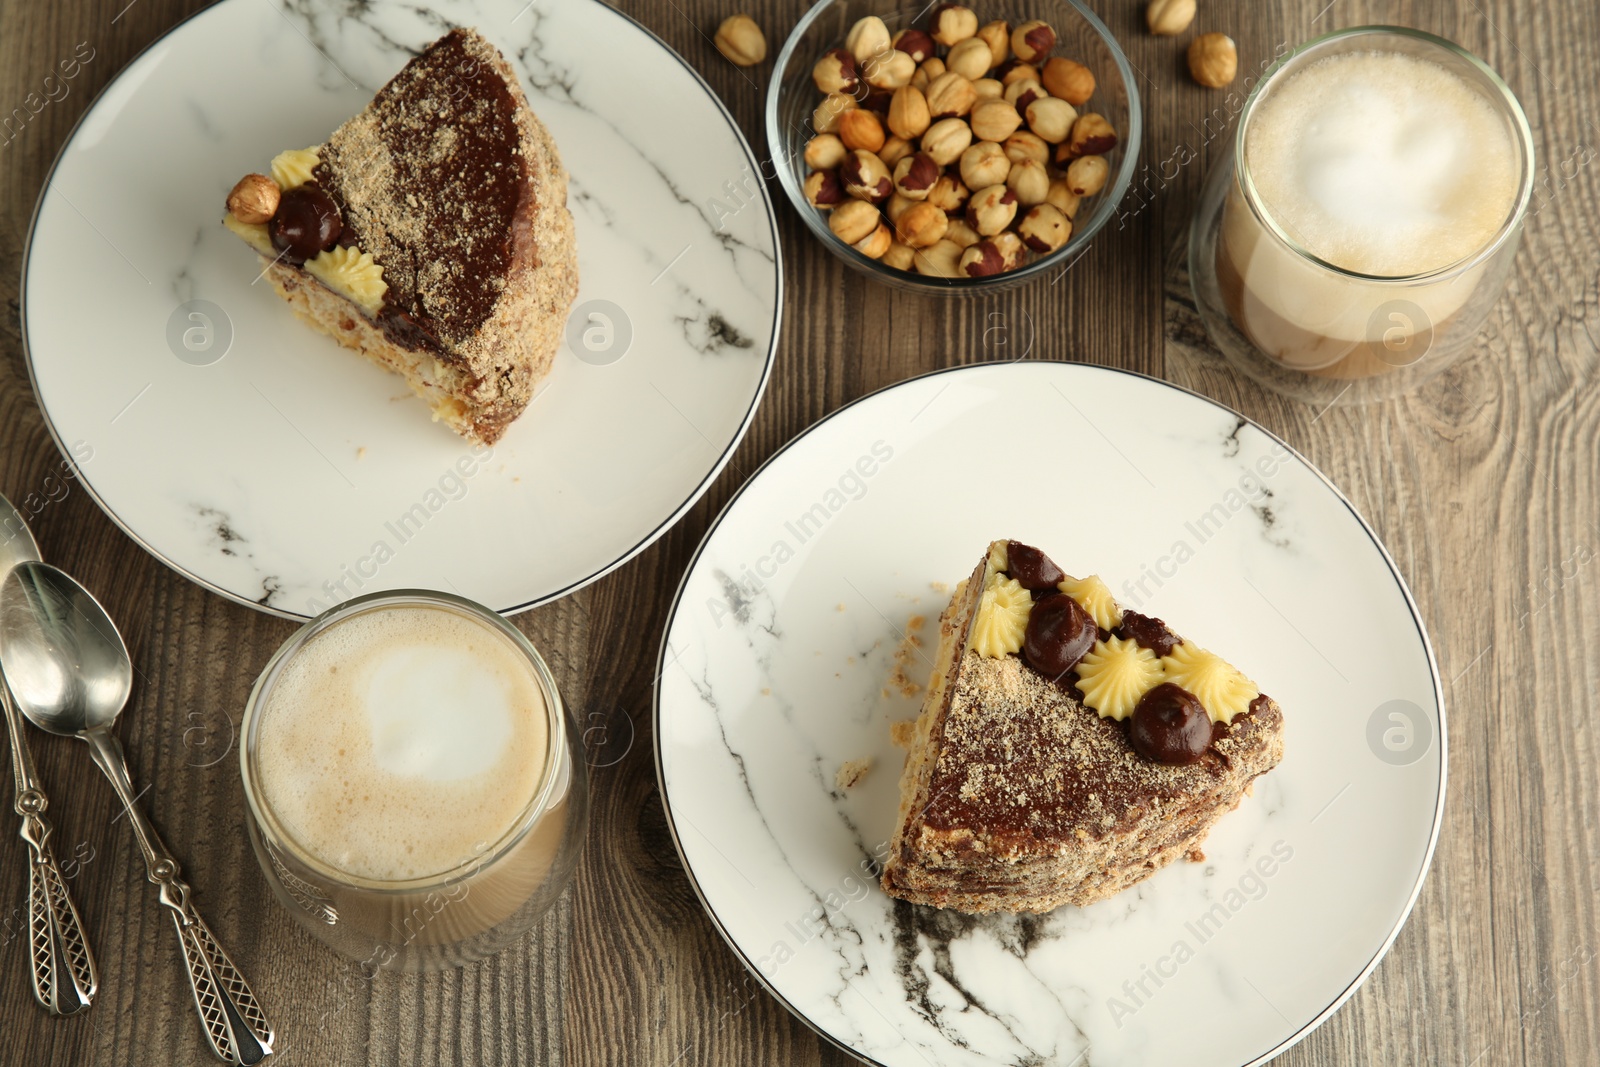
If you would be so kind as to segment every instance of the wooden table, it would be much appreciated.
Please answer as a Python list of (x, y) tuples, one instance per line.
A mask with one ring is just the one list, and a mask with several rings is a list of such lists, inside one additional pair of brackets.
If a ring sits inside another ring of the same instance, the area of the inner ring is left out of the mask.
[[(190, 0), (0, 0), (0, 112), (22, 104), (58, 60), (86, 41), (95, 53), (65, 97), (51, 102), (0, 150), (0, 286), (7, 302), (0, 367), (0, 492), (44, 502), (33, 524), (45, 554), (95, 589), (124, 627), (141, 680), (121, 732), (147, 803), (183, 857), (214, 928), (240, 959), (277, 1023), (283, 1062), (306, 1064), (838, 1064), (850, 1062), (753, 986), (707, 920), (682, 871), (656, 793), (649, 715), (654, 658), (670, 598), (695, 544), (744, 474), (812, 422), (861, 394), (933, 368), (1003, 356), (986, 330), (1033, 320), (1036, 358), (1088, 360), (1160, 375), (1229, 403), (1289, 440), (1346, 492), (1386, 541), (1430, 625), (1447, 691), (1451, 756), (1447, 813), (1431, 876), (1393, 951), (1352, 1001), (1280, 1062), (1288, 1064), (1575, 1064), (1600, 1058), (1600, 733), (1595, 716), (1600, 668), (1600, 416), (1600, 125), (1600, 10), (1592, 1), (1434, 0), (1393, 6), (1364, 0), (1209, 0), (1196, 27), (1231, 32), (1247, 72), (1280, 47), (1338, 27), (1397, 20), (1459, 41), (1499, 69), (1528, 109), (1542, 178), (1508, 292), (1489, 318), (1476, 360), (1400, 402), (1323, 414), (1268, 394), (1220, 368), (1196, 314), (1183, 268), (1188, 222), (1206, 166), (1226, 144), (1236, 105), (1187, 81), (1177, 43), (1145, 35), (1136, 0), (1095, 2), (1144, 76), (1145, 160), (1157, 164), (1185, 144), (1201, 160), (1153, 182), (1150, 203), (1122, 230), (1110, 225), (1060, 282), (965, 302), (918, 298), (861, 281), (811, 240), (775, 187), (789, 289), (777, 369), (750, 434), (710, 493), (657, 545), (604, 581), (515, 620), (550, 657), (564, 691), (586, 722), (609, 722), (619, 762), (594, 770), (592, 831), (574, 885), (537, 935), (486, 963), (448, 974), (366, 976), (328, 953), (271, 901), (246, 843), (232, 735), (256, 672), (294, 626), (227, 602), (168, 570), (115, 528), (78, 486), (59, 481), (57, 456), (29, 388), (17, 326), (20, 259), (32, 208), (54, 154), (93, 95), (141, 49), (202, 3)], [(58, 838), (104, 972), (96, 1008), (74, 1021), (49, 1020), (28, 992), (22, 845), (0, 816), (0, 1064), (208, 1063), (167, 919), (158, 912), (112, 792), (70, 743), (34, 736)], [(625, 7), (702, 71), (762, 154), (760, 115), (769, 64), (741, 73), (715, 53), (708, 38), (729, 4), (708, 0), (626, 0)], [(774, 53), (803, 9), (802, 0), (754, 0)]]

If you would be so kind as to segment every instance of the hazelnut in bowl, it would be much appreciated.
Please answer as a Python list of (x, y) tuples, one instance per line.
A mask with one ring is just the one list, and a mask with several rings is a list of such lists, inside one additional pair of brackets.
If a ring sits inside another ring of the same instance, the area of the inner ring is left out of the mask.
[(767, 135), (779, 181), (811, 232), (844, 261), (892, 286), (913, 290), (998, 289), (1059, 270), (1115, 215), (1135, 169), (1143, 126), (1139, 98), (1127, 58), (1102, 21), (1076, 0), (975, 0), (971, 5), (822, 0), (801, 18), (777, 58), (766, 106)]

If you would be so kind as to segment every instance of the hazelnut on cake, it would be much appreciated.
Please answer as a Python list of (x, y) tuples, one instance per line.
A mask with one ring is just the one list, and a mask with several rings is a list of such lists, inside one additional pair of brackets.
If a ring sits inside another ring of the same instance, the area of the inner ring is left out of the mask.
[(316, 147), (279, 153), (268, 175), (248, 174), (230, 192), (224, 224), (262, 255), (266, 277), (303, 320), (400, 375), (449, 427), (469, 439), (493, 444), (528, 405), (536, 384), (550, 369), (577, 286), (574, 225), (566, 206), (567, 177), (550, 135), (530, 108), (511, 66), (492, 45), (472, 29), (454, 29), (415, 57), (357, 114)]
[(1044, 912), (1066, 904), (1085, 905), (1121, 892), (1182, 855), (1197, 858), (1207, 833), (1283, 755), (1283, 715), (1278, 705), (1226, 661), (1173, 633), (1162, 621), (1122, 609), (1099, 577), (1072, 578), (1035, 547), (998, 540), (954, 594), (941, 618), (940, 644), (902, 777), (899, 821), (881, 881), (888, 894), (916, 903), (971, 912)]

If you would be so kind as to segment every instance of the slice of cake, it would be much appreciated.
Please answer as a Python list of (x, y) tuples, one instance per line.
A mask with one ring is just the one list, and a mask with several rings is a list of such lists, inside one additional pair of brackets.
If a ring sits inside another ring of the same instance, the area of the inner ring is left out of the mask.
[(1088, 905), (1137, 883), (1182, 855), (1198, 859), (1205, 835), (1282, 756), (1283, 717), (1278, 705), (1223, 659), (1175, 635), (1162, 621), (1121, 609), (1099, 577), (1071, 578), (1035, 547), (997, 540), (943, 612), (936, 660), (901, 780), (901, 813), (881, 882), (887, 893), (911, 902), (972, 912), (1050, 910), (1065, 904)]
[(473, 30), (455, 29), (414, 58), (355, 116), (318, 147), (279, 153), (267, 175), (249, 174), (230, 192), (224, 224), (263, 256), (266, 276), (302, 319), (403, 377), (442, 421), (469, 439), (493, 444), (528, 405), (537, 382), (550, 370), (577, 287), (574, 226), (566, 205), (567, 177), (549, 134), (530, 108), (512, 69), (495, 47)]

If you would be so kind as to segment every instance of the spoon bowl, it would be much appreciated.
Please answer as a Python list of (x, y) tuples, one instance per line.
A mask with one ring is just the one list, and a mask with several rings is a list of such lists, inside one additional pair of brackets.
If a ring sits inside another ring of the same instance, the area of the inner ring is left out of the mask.
[(108, 613), (82, 585), (59, 568), (34, 560), (23, 560), (7, 574), (0, 595), (0, 659), (18, 707), (31, 722), (50, 733), (69, 736), (113, 724), (130, 697), (132, 681), (132, 666), (128, 651)]

